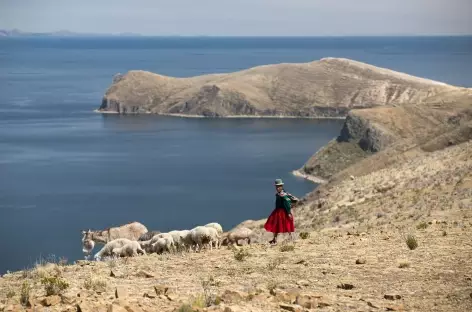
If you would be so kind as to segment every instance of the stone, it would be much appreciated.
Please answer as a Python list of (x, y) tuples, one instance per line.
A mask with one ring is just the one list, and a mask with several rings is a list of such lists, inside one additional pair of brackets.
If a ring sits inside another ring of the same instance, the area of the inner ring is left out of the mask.
[(400, 305), (388, 306), (386, 307), (386, 311), (405, 311), (405, 309), (403, 305), (404, 304), (398, 304)]
[(401, 296), (399, 295), (389, 294), (385, 294), (384, 297), (385, 299), (390, 300), (397, 300), (401, 299)]
[(279, 301), (292, 304), (293, 303), (295, 302), (298, 295), (298, 292), (296, 291), (286, 291), (278, 289), (274, 289), (273, 294), (275, 298)]
[(339, 285), (338, 284), (337, 288), (348, 290), (350, 290), (354, 288), (355, 288), (354, 285), (346, 283), (343, 283)]
[(66, 295), (64, 294), (59, 297), (61, 297), (61, 301), (63, 304), (67, 304), (72, 305), (76, 303), (76, 297), (75, 297), (72, 295)]
[(165, 295), (168, 300), (171, 301), (179, 301), (180, 297), (177, 294), (173, 293), (169, 293)]
[(142, 270), (140, 270), (137, 274), (138, 277), (150, 278), (154, 278), (155, 276), (155, 275), (149, 272)]
[(61, 301), (61, 297), (60, 297), (57, 295), (51, 295), (53, 296), (48, 296), (46, 297), (41, 301), (44, 306), (53, 306), (59, 304)]
[(107, 312), (129, 312), (126, 309), (120, 306), (115, 304), (112, 304), (108, 306)]
[(300, 286), (309, 286), (310, 284), (311, 283), (305, 280), (301, 280), (296, 283), (296, 284)]
[(299, 294), (301, 295), (297, 296), (295, 303), (305, 308), (314, 308), (318, 307), (318, 301), (324, 296), (317, 294)]
[(235, 290), (225, 290), (225, 291), (221, 297), (221, 299), (225, 302), (237, 302), (243, 300), (248, 297), (248, 294), (247, 293)]
[(88, 297), (88, 293), (85, 291), (80, 291), (77, 295), (77, 297), (82, 298), (80, 299), (86, 298)]
[(124, 298), (128, 296), (127, 291), (125, 287), (123, 286), (117, 286), (115, 290), (115, 297), (118, 298)]
[(154, 286), (155, 293), (159, 296), (160, 295), (166, 294), (168, 291), (169, 287), (168, 287), (164, 285), (158, 285)]
[(77, 312), (95, 312), (96, 309), (92, 307), (89, 303), (83, 302), (81, 302), (77, 304)]
[(21, 305), (15, 304), (13, 305), (9, 305), (5, 307), (3, 311), (8, 312), (23, 312), (24, 310)]
[(143, 296), (144, 297), (152, 299), (154, 299), (158, 296), (156, 294), (148, 293), (144, 293)]
[(111, 269), (110, 274), (109, 276), (111, 277), (115, 277), (118, 275), (115, 274), (113, 270), (112, 271)]
[(237, 306), (228, 306), (222, 311), (225, 312), (244, 312), (244, 311), (241, 307)]
[(303, 307), (299, 306), (300, 305), (286, 304), (280, 304), (279, 307), (284, 310), (294, 312), (303, 312)]
[(356, 260), (356, 264), (365, 264), (366, 262), (367, 261), (363, 258), (360, 258)]

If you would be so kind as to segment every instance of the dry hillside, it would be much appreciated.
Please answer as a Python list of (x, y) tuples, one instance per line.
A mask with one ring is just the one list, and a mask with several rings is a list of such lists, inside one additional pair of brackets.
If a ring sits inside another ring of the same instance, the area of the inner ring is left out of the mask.
[(314, 62), (298, 64), (292, 63), (260, 66), (237, 72), (227, 74), (207, 75), (188, 78), (174, 78), (143, 71), (131, 71), (124, 75), (115, 77), (114, 82), (107, 91), (99, 111), (104, 112), (133, 113), (150, 113), (184, 115), (213, 116), (287, 116), (310, 117), (336, 117), (345, 116), (349, 109), (391, 105), (398, 105), (419, 103), (428, 97), (458, 89), (447, 84), (425, 79), (347, 59), (325, 58)]

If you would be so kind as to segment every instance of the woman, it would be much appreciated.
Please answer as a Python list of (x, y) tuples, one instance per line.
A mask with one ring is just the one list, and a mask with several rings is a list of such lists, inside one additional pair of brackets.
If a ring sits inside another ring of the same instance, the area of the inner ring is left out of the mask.
[(291, 211), (292, 207), (292, 202), (297, 202), (298, 198), (284, 191), (283, 187), (284, 183), (281, 179), (276, 179), (275, 181), (276, 195), (275, 208), (267, 220), (264, 227), (267, 231), (274, 233), (273, 239), (268, 243), (273, 244), (277, 244), (277, 237), (279, 233), (289, 233), (291, 240), (292, 238), (292, 233), (295, 230), (294, 225), (293, 216)]

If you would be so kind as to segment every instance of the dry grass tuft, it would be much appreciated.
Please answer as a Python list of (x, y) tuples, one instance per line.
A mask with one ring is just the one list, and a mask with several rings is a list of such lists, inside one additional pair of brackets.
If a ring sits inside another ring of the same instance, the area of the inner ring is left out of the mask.
[(107, 281), (103, 278), (99, 277), (95, 277), (91, 275), (86, 278), (84, 282), (83, 287), (88, 290), (92, 290), (96, 292), (105, 292), (107, 288)]

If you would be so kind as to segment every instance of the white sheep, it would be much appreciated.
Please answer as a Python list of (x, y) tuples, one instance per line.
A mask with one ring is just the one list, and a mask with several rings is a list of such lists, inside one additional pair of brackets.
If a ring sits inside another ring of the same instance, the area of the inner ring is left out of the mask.
[(212, 250), (212, 244), (215, 243), (217, 247), (220, 237), (216, 229), (212, 227), (198, 226), (197, 227), (191, 230), (190, 233), (192, 240), (194, 245), (196, 245), (196, 249), (194, 250), (201, 250), (204, 245), (209, 244), (209, 249)]
[(120, 238), (111, 241), (106, 244), (105, 245), (101, 250), (94, 255), (94, 259), (98, 261), (99, 261), (104, 257), (113, 255), (112, 254), (112, 252), (114, 248), (118, 248), (123, 247), (123, 246), (132, 242), (131, 240), (124, 238)]
[(112, 256), (125, 257), (131, 257), (138, 256), (138, 254), (142, 254), (145, 255), (146, 253), (141, 247), (140, 243), (137, 241), (131, 241), (131, 242), (121, 247), (113, 248), (112, 253), (111, 251)]
[(240, 240), (247, 240), (248, 245), (249, 244), (251, 243), (251, 238), (254, 234), (253, 231), (248, 228), (244, 227), (241, 228), (234, 229), (234, 230), (224, 234), (221, 243), (223, 245), (227, 245), (236, 243), (236, 245), (240, 246), (239, 241)]
[(153, 252), (153, 248), (152, 245), (156, 243), (158, 239), (163, 238), (167, 238), (173, 241), (173, 238), (171, 234), (167, 233), (161, 233), (154, 235), (152, 238), (146, 241), (141, 241), (139, 242), (141, 246), (145, 251), (149, 253)]
[(152, 251), (157, 253), (161, 253), (165, 251), (171, 252), (175, 248), (174, 243), (172, 237), (165, 237), (161, 238), (158, 238), (156, 242), (152, 244)]
[(204, 226), (207, 227), (211, 227), (217, 230), (218, 234), (222, 235), (221, 234), (223, 233), (223, 229), (221, 225), (219, 223), (213, 222), (214, 223), (209, 223)]

